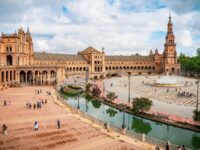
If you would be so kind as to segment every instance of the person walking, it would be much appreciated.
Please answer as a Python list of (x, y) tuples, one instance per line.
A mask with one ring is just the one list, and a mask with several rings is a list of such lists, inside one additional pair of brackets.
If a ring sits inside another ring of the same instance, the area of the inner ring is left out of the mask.
[(170, 142), (168, 140), (167, 143), (165, 147), (165, 150), (170, 150)]
[(33, 106), (33, 107), (35, 111), (36, 106), (35, 102)]
[(8, 105), (7, 104), (6, 100), (4, 100), (4, 106)]
[(34, 126), (34, 130), (37, 131), (39, 126), (38, 122), (36, 121), (35, 120)]
[(61, 125), (60, 124), (60, 120), (58, 118), (57, 123), (57, 128), (60, 129)]

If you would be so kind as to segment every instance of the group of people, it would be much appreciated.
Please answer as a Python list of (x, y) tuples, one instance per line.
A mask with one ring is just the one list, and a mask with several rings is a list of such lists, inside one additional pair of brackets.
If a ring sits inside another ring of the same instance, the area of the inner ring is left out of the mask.
[(189, 98), (193, 96), (193, 94), (192, 93), (183, 91), (184, 92), (178, 92), (177, 96), (180, 97), (185, 97)]
[[(38, 121), (35, 121), (34, 125), (34, 129), (36, 132), (39, 128), (39, 124)], [(61, 127), (61, 124), (59, 119), (57, 119), (56, 124), (58, 129), (62, 128)]]
[(47, 102), (47, 99), (43, 100), (44, 99), (37, 101), (37, 102), (32, 104), (31, 102), (27, 101), (26, 105), (26, 109), (27, 108), (31, 109), (33, 107), (34, 109), (38, 108), (36, 109), (40, 109), (43, 107), (41, 106), (45, 104), (46, 106)]
[(185, 150), (186, 149), (184, 145), (180, 146), (178, 146), (177, 150)]
[(42, 93), (42, 89), (36, 89), (35, 92), (35, 94), (41, 94)]
[[(168, 140), (165, 146), (165, 150), (170, 150), (170, 142)], [(177, 149), (178, 150), (185, 150), (185, 146), (183, 144), (182, 146), (178, 146)], [(160, 148), (158, 147), (156, 147), (155, 150), (160, 150)]]

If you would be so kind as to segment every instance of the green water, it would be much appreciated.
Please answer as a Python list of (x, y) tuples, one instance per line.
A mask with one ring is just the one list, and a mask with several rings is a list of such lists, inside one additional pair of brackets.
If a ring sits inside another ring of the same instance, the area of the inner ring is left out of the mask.
[[(183, 144), (188, 148), (195, 149), (199, 149), (200, 147), (200, 132), (196, 132), (189, 130), (164, 124), (149, 120), (139, 117), (126, 113), (125, 114), (125, 125), (126, 129), (130, 130), (137, 133), (145, 133), (147, 136), (164, 141), (168, 140), (172, 143), (178, 145), (183, 145)], [(89, 115), (94, 117), (102, 121), (121, 128), (123, 123), (123, 113), (116, 109), (106, 105), (96, 100), (86, 100), (85, 98), (81, 97), (80, 96), (79, 102), (79, 106), (81, 111), (83, 112), (87, 112)], [(78, 102), (77, 98), (69, 97), (65, 99), (67, 103), (75, 108), (79, 107), (78, 106)]]

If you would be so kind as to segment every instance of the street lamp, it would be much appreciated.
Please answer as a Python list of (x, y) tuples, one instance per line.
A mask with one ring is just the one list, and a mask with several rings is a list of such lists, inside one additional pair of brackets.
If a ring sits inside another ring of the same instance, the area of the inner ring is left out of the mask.
[(78, 104), (77, 109), (80, 109), (79, 102), (79, 93), (78, 95)]
[(123, 115), (123, 120), (122, 129), (125, 129), (125, 114), (124, 110), (125, 108), (124, 107), (126, 106), (122, 105)]
[(198, 110), (198, 106), (199, 102), (198, 103), (199, 95), (199, 90), (200, 80), (198, 80), (197, 82), (196, 80), (197, 90), (197, 99), (196, 110), (198, 113), (199, 108)]
[(130, 82), (131, 72), (128, 72), (128, 91), (129, 89), (128, 94), (128, 103), (130, 103)]

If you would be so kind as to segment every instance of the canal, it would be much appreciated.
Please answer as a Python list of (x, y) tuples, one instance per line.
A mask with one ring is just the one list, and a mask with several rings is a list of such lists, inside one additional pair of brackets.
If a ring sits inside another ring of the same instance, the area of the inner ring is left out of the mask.
[[(164, 141), (168, 141), (168, 140), (172, 143), (178, 145), (184, 145), (188, 148), (193, 149), (199, 149), (200, 147), (200, 132), (197, 132), (165, 124), (138, 117), (131, 114), (125, 113), (125, 125), (126, 129), (140, 134), (145, 133), (147, 136)], [(73, 97), (65, 97), (65, 102), (75, 108), (80, 108), (80, 111), (85, 112), (91, 116), (95, 117), (97, 119), (110, 124), (121, 128), (123, 123), (123, 112), (120, 111), (116, 109), (106, 105), (96, 100), (87, 99), (83, 97), (80, 97), (79, 102), (77, 98)]]

